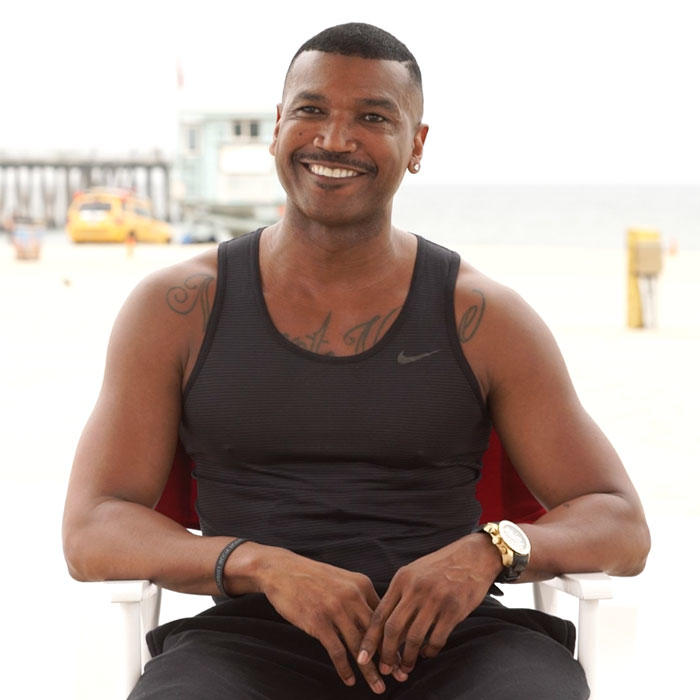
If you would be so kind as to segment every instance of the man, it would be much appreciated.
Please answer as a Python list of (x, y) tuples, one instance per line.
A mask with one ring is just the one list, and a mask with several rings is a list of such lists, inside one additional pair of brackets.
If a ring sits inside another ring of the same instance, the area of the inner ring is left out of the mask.
[[(580, 698), (589, 693), (581, 670), (565, 647), (564, 623), (548, 616), (506, 610), (487, 595), (494, 580), (537, 580), (563, 572), (599, 570), (630, 576), (642, 570), (650, 542), (640, 502), (615, 452), (579, 404), (554, 341), (541, 320), (517, 295), (486, 278), (455, 254), (391, 225), (392, 199), (405, 173), (419, 170), (428, 128), (422, 121), (421, 72), (407, 48), (390, 35), (370, 25), (352, 24), (327, 29), (302, 46), (288, 69), (271, 148), (288, 200), (280, 222), (151, 276), (132, 293), (114, 325), (101, 394), (78, 447), (65, 513), (64, 542), (70, 573), (80, 580), (148, 578), (175, 590), (219, 596), (220, 605), (198, 617), (164, 626), (150, 640), (154, 656), (132, 698), (358, 698), (386, 692), (397, 698)], [(550, 511), (535, 524), (478, 531), (479, 506), (473, 494), (492, 421), (524, 481)], [(178, 434), (196, 464), (201, 538), (152, 510), (167, 478)]]

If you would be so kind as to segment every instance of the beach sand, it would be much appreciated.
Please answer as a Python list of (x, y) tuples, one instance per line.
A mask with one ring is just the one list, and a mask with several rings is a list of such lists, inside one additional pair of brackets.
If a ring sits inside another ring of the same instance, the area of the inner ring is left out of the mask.
[[(616, 599), (602, 603), (599, 699), (639, 693), (681, 697), (692, 696), (697, 596), (685, 592), (697, 583), (699, 570), (694, 541), (700, 526), (700, 448), (697, 401), (700, 394), (700, 251), (681, 250), (675, 257), (667, 256), (659, 287), (659, 329), (625, 330), (625, 260), (623, 251), (564, 248), (474, 246), (447, 241), (483, 271), (519, 291), (542, 314), (560, 344), (583, 404), (605, 431), (621, 455), (644, 501), (654, 540), (646, 571), (635, 579), (616, 579)], [(106, 346), (113, 319), (131, 288), (150, 271), (195, 255), (202, 247), (138, 245), (131, 259), (119, 245), (70, 245), (60, 236), (48, 236), (39, 262), (17, 262), (10, 245), (0, 245), (1, 359), (3, 447), (2, 476), (7, 491), (3, 588), (6, 639), (11, 651), (5, 658), (7, 697), (118, 698), (118, 620), (101, 585), (76, 583), (68, 577), (61, 551), (60, 524), (68, 475), (77, 440), (99, 390)], [(208, 607), (210, 599), (165, 593), (163, 619), (189, 614)], [(682, 611), (669, 615), (666, 597), (678, 591)], [(514, 601), (527, 589), (515, 586)]]

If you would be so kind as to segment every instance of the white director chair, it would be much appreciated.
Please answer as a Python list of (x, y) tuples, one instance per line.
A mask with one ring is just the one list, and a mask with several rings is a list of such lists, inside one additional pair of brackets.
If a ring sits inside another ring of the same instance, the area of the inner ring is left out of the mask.
[[(602, 573), (581, 573), (564, 575), (532, 585), (534, 608), (550, 614), (559, 614), (558, 596), (575, 600), (578, 605), (578, 611), (573, 620), (577, 627), (577, 645), (576, 656), (584, 669), (591, 691), (591, 697), (595, 698), (597, 629), (599, 600), (612, 597), (612, 578)], [(515, 522), (533, 522), (545, 512), (520, 479), (503, 448), (496, 433), (492, 432), (489, 447), (483, 457), (483, 469), (476, 493), (482, 507), (482, 522), (509, 519)], [(124, 625), (124, 688), (127, 695), (136, 683), (149, 656), (145, 634), (159, 624), (161, 588), (147, 580), (107, 582), (111, 601), (120, 606)], [(194, 506), (196, 487), (191, 475), (191, 462), (179, 444), (169, 479), (157, 509), (190, 529), (199, 529), (199, 524)], [(531, 584), (515, 584), (503, 586), (508, 600), (508, 589), (521, 589)], [(204, 602), (202, 609), (208, 607)]]
[[(557, 590), (574, 597), (578, 601), (577, 632), (577, 647), (576, 656), (584, 669), (593, 698), (595, 697), (596, 672), (596, 655), (599, 600), (612, 598), (612, 579), (605, 574), (599, 573), (569, 574), (534, 584), (512, 584), (519, 587), (532, 585), (535, 608), (551, 614), (557, 614)], [(150, 657), (145, 640), (146, 633), (158, 625), (161, 599), (161, 588), (148, 580), (112, 581), (107, 584), (111, 602), (119, 605), (122, 614), (124, 654), (123, 682), (124, 698), (131, 691), (142, 673), (143, 667)], [(208, 607), (204, 597), (202, 609)]]

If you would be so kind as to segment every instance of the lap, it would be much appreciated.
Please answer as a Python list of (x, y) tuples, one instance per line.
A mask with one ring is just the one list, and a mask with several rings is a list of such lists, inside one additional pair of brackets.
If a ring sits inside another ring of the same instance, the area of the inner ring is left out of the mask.
[[(294, 700), (298, 698), (363, 700), (377, 697), (368, 689), (359, 672), (356, 687), (347, 688), (340, 680), (320, 643), (281, 619), (266, 601), (258, 598), (225, 603), (197, 617), (163, 626), (149, 642), (155, 655), (129, 700), (154, 700), (177, 697), (186, 700), (251, 699)], [(392, 678), (386, 678), (388, 691), (383, 697), (395, 700), (498, 700), (587, 698), (588, 692), (583, 672), (567, 647), (573, 643), (569, 623), (532, 611), (510, 610), (492, 601), (486, 602), (456, 628), (442, 652), (434, 659), (421, 659), (407, 681), (401, 685)]]

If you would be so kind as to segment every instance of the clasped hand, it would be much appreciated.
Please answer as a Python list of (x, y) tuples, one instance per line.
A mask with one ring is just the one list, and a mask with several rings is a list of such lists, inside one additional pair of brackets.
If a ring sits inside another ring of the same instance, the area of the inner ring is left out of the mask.
[[(482, 601), (501, 566), (497, 551), (482, 534), (470, 535), (400, 568), (396, 573), (381, 601), (369, 578), (361, 574), (304, 558), (282, 549), (280, 556), (286, 561), (278, 561), (284, 574), (267, 580), (264, 591), (271, 603), (283, 617), (321, 642), (345, 685), (353, 685), (356, 681), (348, 656), (348, 651), (357, 661), (359, 670), (375, 693), (383, 693), (386, 687), (379, 673), (391, 675), (403, 682), (415, 666), (418, 656), (433, 657), (442, 649), (455, 625), (464, 619)], [(373, 660), (378, 653), (379, 670)]]
[(391, 673), (399, 680), (405, 680), (413, 669), (419, 654), (426, 658), (435, 657), (443, 647), (455, 626), (469, 615), (483, 600), (501, 567), (500, 557), (488, 540), (481, 534), (472, 534), (400, 568), (394, 576), (386, 593), (372, 613), (369, 626), (361, 642), (357, 659), (360, 669), (371, 662), (375, 654), (379, 653), (379, 671), (384, 674)]

